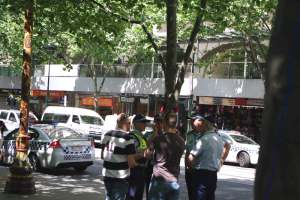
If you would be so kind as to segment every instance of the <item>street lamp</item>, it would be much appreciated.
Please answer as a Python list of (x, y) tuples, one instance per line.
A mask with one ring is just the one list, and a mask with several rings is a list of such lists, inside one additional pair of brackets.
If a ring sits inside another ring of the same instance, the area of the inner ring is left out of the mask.
[(45, 107), (49, 106), (48, 105), (50, 93), (49, 91), (50, 79), (50, 72), (51, 56), (53, 55), (57, 48), (57, 46), (53, 44), (49, 44), (44, 47), (49, 54), (49, 62), (47, 79), (47, 92), (45, 100)]

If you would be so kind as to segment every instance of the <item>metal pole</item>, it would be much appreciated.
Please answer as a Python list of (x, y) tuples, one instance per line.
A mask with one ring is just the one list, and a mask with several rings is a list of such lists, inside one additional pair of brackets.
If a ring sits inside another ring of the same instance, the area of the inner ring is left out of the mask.
[(47, 90), (46, 99), (46, 103), (45, 103), (47, 108), (49, 100), (49, 91), (50, 77), (50, 67), (51, 59), (49, 56), (49, 61), (48, 74), (47, 79), (48, 77), (47, 82)]

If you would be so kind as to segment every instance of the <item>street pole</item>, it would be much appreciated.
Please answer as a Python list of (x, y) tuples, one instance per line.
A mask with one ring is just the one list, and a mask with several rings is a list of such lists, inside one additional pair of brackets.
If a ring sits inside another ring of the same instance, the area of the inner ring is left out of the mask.
[(50, 70), (51, 58), (49, 55), (49, 64), (48, 68), (47, 83), (47, 91), (45, 103), (45, 107), (47, 107), (49, 102), (49, 98), (50, 94), (49, 95), (50, 91), (49, 93), (50, 78)]

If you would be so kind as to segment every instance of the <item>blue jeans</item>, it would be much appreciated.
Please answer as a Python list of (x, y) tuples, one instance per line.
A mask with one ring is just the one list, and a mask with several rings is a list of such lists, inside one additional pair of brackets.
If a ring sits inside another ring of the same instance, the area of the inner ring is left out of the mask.
[(127, 181), (123, 180), (104, 180), (104, 183), (106, 191), (106, 200), (125, 200), (128, 189), (128, 185), (129, 185)]
[(189, 199), (192, 200), (215, 200), (215, 192), (217, 185), (217, 173), (216, 171), (202, 170), (198, 170), (192, 169), (194, 170), (189, 170), (186, 175), (188, 175), (187, 184), (188, 189), (189, 193)]
[(161, 178), (152, 177), (150, 185), (149, 194), (149, 200), (179, 200), (180, 188), (180, 186), (177, 181), (172, 182), (168, 182)]
[(128, 191), (126, 198), (126, 200), (142, 200), (143, 198), (143, 194), (145, 186), (146, 177), (145, 176), (145, 172), (146, 168), (144, 167), (136, 167), (130, 170), (129, 186)]

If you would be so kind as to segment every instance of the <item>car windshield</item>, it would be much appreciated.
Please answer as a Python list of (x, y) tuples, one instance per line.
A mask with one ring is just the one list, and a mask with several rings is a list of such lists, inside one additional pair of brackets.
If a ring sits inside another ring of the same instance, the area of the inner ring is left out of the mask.
[(241, 135), (230, 135), (236, 142), (244, 144), (258, 144), (249, 138)]
[(46, 113), (45, 115), (44, 113), (43, 120), (46, 121), (51, 121), (59, 123), (66, 123), (68, 120), (70, 116), (71, 115), (61, 114), (56, 114), (50, 113)]
[[(35, 122), (37, 121), (35, 117), (34, 118), (33, 114), (30, 113), (29, 116), (29, 121), (30, 123)], [(20, 118), (20, 113), (17, 113), (19, 120)]]
[(98, 117), (90, 116), (82, 115), (80, 116), (83, 124), (90, 124), (99, 125), (103, 125), (103, 124), (102, 120)]
[(75, 131), (71, 129), (67, 128), (60, 128), (58, 129), (54, 129), (52, 130), (48, 133), (50, 138), (53, 139), (79, 139), (83, 137), (80, 133), (78, 133)]

